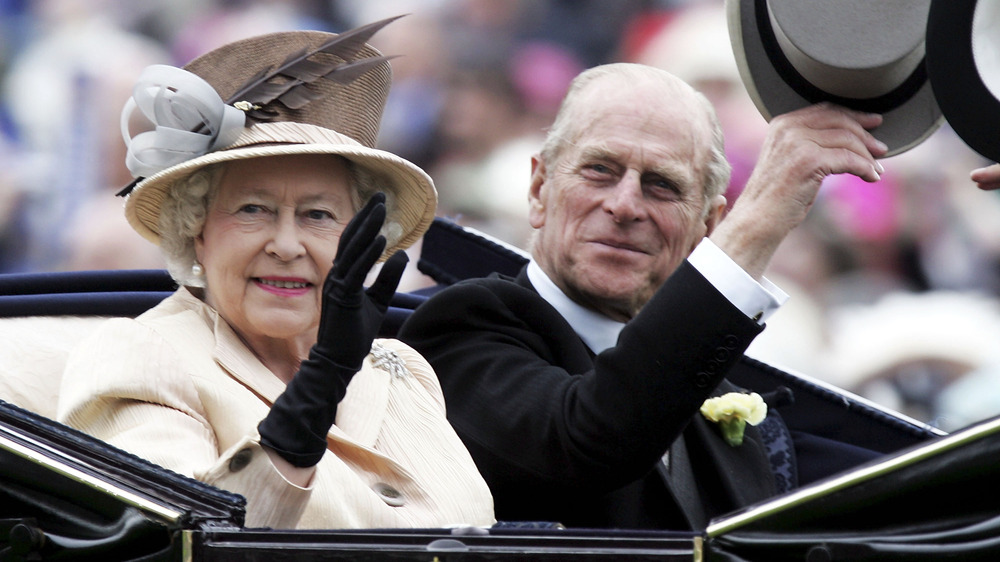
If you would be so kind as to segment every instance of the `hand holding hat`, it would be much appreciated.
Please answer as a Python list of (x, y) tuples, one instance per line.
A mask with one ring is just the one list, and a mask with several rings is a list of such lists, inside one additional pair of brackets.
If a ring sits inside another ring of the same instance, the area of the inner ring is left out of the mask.
[(886, 153), (888, 147), (869, 132), (884, 122), (880, 115), (854, 111), (830, 104), (818, 104), (793, 111), (774, 118), (766, 136), (757, 165), (742, 192), (725, 219), (719, 223), (710, 236), (712, 241), (754, 278), (760, 279), (771, 258), (786, 235), (803, 221), (813, 204), (824, 178), (829, 175), (848, 173), (870, 182), (878, 181), (883, 170), (877, 159)]

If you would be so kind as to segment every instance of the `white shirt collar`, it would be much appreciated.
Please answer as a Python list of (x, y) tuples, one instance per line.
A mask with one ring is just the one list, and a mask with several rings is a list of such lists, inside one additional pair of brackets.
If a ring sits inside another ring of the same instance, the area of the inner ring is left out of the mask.
[(567, 321), (592, 351), (599, 353), (617, 344), (618, 337), (625, 324), (611, 319), (604, 315), (583, 307), (572, 300), (548, 277), (533, 258), (529, 263), (527, 269), (528, 278), (540, 296), (556, 309)]

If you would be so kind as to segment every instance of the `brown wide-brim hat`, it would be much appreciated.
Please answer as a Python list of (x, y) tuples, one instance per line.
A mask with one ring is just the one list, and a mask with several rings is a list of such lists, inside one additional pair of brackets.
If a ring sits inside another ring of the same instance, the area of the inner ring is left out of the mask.
[[(213, 164), (280, 155), (325, 154), (341, 156), (374, 176), (377, 190), (391, 192), (387, 223), (396, 223), (401, 231), (388, 233), (389, 242), (384, 256), (409, 246), (420, 238), (432, 222), (436, 209), (437, 195), (431, 178), (416, 165), (392, 153), (374, 148), (382, 112), (391, 82), (391, 71), (387, 58), (365, 42), (343, 59), (340, 47), (317, 53), (311, 53), (338, 38), (337, 34), (314, 31), (294, 31), (268, 34), (233, 42), (201, 56), (183, 68), (208, 82), (227, 105), (242, 109), (246, 114), (245, 127), (231, 134), (236, 139), (218, 148), (171, 165), (146, 177), (140, 177), (126, 197), (125, 212), (128, 221), (138, 233), (158, 245), (160, 240), (159, 212), (169, 190), (201, 168)], [(258, 89), (266, 93), (242, 93), (246, 85), (259, 81), (290, 61), (307, 58), (298, 68), (305, 68), (306, 91), (299, 89), (296, 96), (269, 98), (276, 91), (288, 90), (284, 85), (297, 82), (287, 76), (270, 77)], [(331, 79), (312, 75), (339, 68), (352, 77)], [(355, 61), (366, 61), (361, 66), (364, 71), (347, 70)], [(373, 24), (380, 27), (390, 20)]]
[(930, 0), (852, 0), (831, 2), (827, 0), (726, 0), (730, 39), (743, 82), (759, 111), (769, 121), (775, 116), (821, 102), (829, 102), (859, 111), (879, 113), (883, 116), (882, 124), (870, 132), (889, 147), (886, 156), (899, 154), (919, 144), (939, 128), (944, 119), (933, 94), (926, 72), (924, 36)]

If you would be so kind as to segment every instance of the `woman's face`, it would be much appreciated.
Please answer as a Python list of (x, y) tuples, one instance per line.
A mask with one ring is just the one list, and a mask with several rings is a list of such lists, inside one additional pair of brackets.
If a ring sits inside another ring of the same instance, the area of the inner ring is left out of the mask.
[(249, 159), (230, 163), (221, 173), (218, 193), (209, 207), (204, 229), (195, 242), (197, 259), (204, 267), (206, 279), (206, 301), (256, 350), (276, 341), (298, 338), (314, 339), (318, 328), (322, 287), (337, 251), (340, 234), (355, 213), (348, 167), (342, 158), (326, 155), (292, 155)]

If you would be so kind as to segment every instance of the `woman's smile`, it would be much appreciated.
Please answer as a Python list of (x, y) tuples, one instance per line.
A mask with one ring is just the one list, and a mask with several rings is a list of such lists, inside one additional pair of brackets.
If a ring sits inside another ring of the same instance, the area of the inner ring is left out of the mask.
[(281, 296), (300, 296), (308, 293), (313, 286), (313, 284), (301, 278), (275, 277), (257, 277), (251, 279), (258, 287), (267, 292)]

